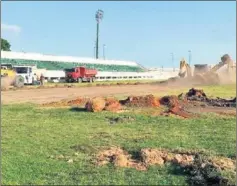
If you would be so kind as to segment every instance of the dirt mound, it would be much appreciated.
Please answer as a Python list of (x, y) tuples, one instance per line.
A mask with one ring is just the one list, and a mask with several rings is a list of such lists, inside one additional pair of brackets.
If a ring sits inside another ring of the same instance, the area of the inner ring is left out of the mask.
[(181, 99), (185, 99), (189, 101), (195, 101), (202, 102), (209, 106), (222, 107), (236, 107), (236, 98), (230, 100), (217, 97), (216, 99), (208, 98), (206, 94), (205, 94), (203, 90), (199, 89), (192, 88), (185, 94), (185, 98), (181, 97), (184, 95), (182, 94), (181, 94), (178, 96), (183, 98)]
[(209, 161), (211, 161), (213, 165), (217, 168), (224, 170), (228, 169), (236, 171), (236, 160), (233, 160), (229, 158), (221, 157), (214, 157)]
[(51, 102), (42, 104), (42, 106), (49, 107), (56, 107), (71, 106), (77, 106), (81, 105), (86, 102), (87, 99), (86, 98), (82, 98), (80, 97), (73, 100), (71, 100), (67, 101), (69, 100), (64, 100), (56, 102)]
[(141, 156), (142, 160), (147, 166), (149, 165), (153, 165), (157, 164), (158, 165), (162, 165), (167, 162), (170, 162), (178, 164), (182, 166), (190, 165), (193, 161), (194, 160), (194, 156), (193, 155), (181, 154), (177, 154), (163, 150), (147, 148), (141, 150)]
[(177, 153), (174, 157), (173, 162), (180, 165), (182, 167), (184, 167), (192, 164), (194, 160), (194, 156), (190, 155), (182, 154), (184, 155), (178, 154)]
[(127, 106), (134, 107), (158, 107), (160, 106), (159, 99), (156, 97), (152, 95), (147, 95), (145, 96), (129, 96), (127, 99), (123, 100), (119, 100), (120, 104)]
[(119, 101), (114, 98), (105, 98), (107, 99), (100, 97), (96, 97), (92, 99), (87, 102), (85, 106), (86, 110), (90, 112), (99, 112), (103, 110), (115, 112), (121, 110), (121, 108), (122, 108), (120, 103), (119, 102)]
[(189, 176), (187, 182), (188, 180), (189, 185), (230, 185), (228, 179), (222, 176), (221, 172), (209, 161), (208, 161), (207, 157), (203, 156), (201, 156), (197, 154), (195, 157), (194, 162), (191, 164), (187, 166), (183, 167), (183, 172), (186, 172)]
[(98, 112), (102, 111), (105, 107), (105, 105), (106, 103), (104, 98), (98, 97), (94, 97), (96, 98), (93, 98), (86, 103), (85, 107), (87, 111), (92, 112)]
[(129, 153), (122, 149), (117, 147), (112, 147), (110, 148), (102, 151), (98, 153), (97, 158), (97, 165), (104, 165), (109, 163), (113, 163), (115, 166), (122, 167), (128, 167), (135, 168), (138, 170), (146, 170), (149, 166), (154, 165), (162, 165), (167, 162), (175, 163), (181, 165), (185, 166), (186, 165), (190, 165), (193, 161), (193, 155), (180, 154), (176, 154), (163, 150), (147, 148), (143, 149), (139, 152), (139, 157), (137, 157), (137, 159), (132, 158), (132, 157)]
[(189, 101), (193, 101), (202, 102), (209, 106), (218, 107), (236, 107), (236, 98), (232, 99), (228, 99), (218, 98), (214, 99), (205, 97), (191, 96), (192, 97), (187, 97), (188, 102)]
[(122, 108), (120, 103), (119, 102), (119, 101), (114, 98), (107, 98), (106, 101), (105, 108), (104, 109), (108, 111), (114, 111), (112, 112), (117, 111), (121, 110), (121, 108)]
[(171, 107), (178, 107), (180, 104), (178, 97), (174, 95), (170, 95), (172, 96), (165, 96), (160, 99), (160, 104), (173, 108)]
[(183, 118), (190, 118), (194, 116), (186, 111), (184, 111), (183, 104), (186, 102), (181, 102), (177, 96), (171, 95), (173, 96), (165, 96), (160, 99), (160, 103), (163, 105), (168, 106), (168, 111), (167, 111), (163, 114), (168, 114), (170, 113), (175, 115), (180, 116)]
[[(99, 165), (103, 165), (113, 162), (116, 156), (123, 155), (124, 158), (125, 156), (127, 160), (129, 158), (129, 157), (128, 153), (123, 150), (123, 149), (116, 147), (111, 147), (108, 149), (104, 150), (100, 152), (99, 153), (97, 156), (97, 164)], [(128, 161), (126, 160), (125, 160), (126, 163)]]
[(187, 97), (197, 96), (198, 97), (205, 97), (206, 98), (207, 97), (203, 90), (199, 89), (191, 88), (186, 94)]
[(236, 98), (232, 99), (228, 100), (230, 99), (217, 98), (215, 99), (209, 99), (207, 100), (208, 104), (212, 106), (223, 107), (236, 107)]
[(167, 152), (165, 152), (159, 151), (161, 150), (146, 148), (148, 149), (142, 149), (141, 152), (141, 158), (143, 162), (147, 165), (163, 165), (165, 162), (164, 157), (166, 157)]
[(135, 168), (138, 170), (146, 170), (146, 168), (142, 163), (138, 162), (137, 161), (132, 159), (130, 154), (127, 153), (127, 152), (120, 148), (116, 147), (112, 147), (106, 150), (101, 151), (97, 156), (97, 165), (104, 165), (109, 163), (113, 163), (115, 166), (120, 167), (128, 167)]
[(157, 165), (161, 166), (168, 162), (176, 166), (173, 168), (184, 172), (188, 175), (187, 181), (192, 185), (228, 185), (229, 182), (228, 178), (223, 177), (220, 171), (220, 169), (236, 170), (235, 166), (236, 160), (235, 161), (228, 158), (216, 158), (214, 157), (208, 160), (207, 156), (203, 155), (198, 152), (194, 154), (186, 153), (188, 154), (170, 152), (167, 150), (163, 150), (147, 148), (141, 150), (135, 160), (129, 153), (122, 149), (118, 147), (113, 147), (106, 150), (99, 152), (97, 156), (97, 165), (104, 165), (110, 163), (117, 167), (123, 167), (134, 168), (138, 170), (147, 170), (148, 167), (152, 165)]

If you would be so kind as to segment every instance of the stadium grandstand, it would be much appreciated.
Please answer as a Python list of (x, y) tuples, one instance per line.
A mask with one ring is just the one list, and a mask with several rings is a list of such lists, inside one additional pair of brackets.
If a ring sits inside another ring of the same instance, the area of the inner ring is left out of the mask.
[(64, 69), (72, 68), (74, 67), (83, 66), (87, 68), (91, 68), (99, 70), (96, 79), (101, 81), (108, 80), (120, 80), (143, 79), (166, 79), (177, 75), (177, 68), (174, 73), (173, 69), (163, 69), (152, 71), (147, 69), (139, 64), (135, 62), (130, 61), (108, 60), (88, 58), (84, 58), (67, 56), (59, 56), (47, 55), (36, 53), (15, 52), (9, 51), (1, 51), (1, 64), (23, 65), (35, 65), (40, 72), (44, 74), (45, 78), (49, 80), (62, 80), (65, 78), (65, 74)]

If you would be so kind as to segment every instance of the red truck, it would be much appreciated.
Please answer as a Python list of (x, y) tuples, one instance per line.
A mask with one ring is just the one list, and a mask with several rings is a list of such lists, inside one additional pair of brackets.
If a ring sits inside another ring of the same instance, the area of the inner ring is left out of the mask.
[(97, 73), (97, 70), (93, 69), (88, 69), (84, 67), (74, 67), (76, 68), (66, 69), (65, 70), (66, 77), (65, 78), (66, 82), (79, 82), (77, 83), (85, 82), (89, 82), (91, 83), (95, 81), (95, 77)]

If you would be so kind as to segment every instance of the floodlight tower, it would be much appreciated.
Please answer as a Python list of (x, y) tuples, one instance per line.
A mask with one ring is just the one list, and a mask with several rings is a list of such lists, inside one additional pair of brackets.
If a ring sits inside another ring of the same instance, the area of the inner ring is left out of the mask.
[(98, 59), (99, 52), (98, 48), (99, 50), (99, 24), (103, 18), (103, 16), (104, 12), (102, 10), (98, 9), (95, 16), (97, 24), (96, 40), (96, 59)]

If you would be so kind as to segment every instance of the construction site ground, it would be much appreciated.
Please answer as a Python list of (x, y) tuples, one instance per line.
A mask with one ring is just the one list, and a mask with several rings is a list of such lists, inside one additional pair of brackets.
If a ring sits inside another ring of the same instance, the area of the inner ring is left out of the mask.
[[(84, 87), (70, 87), (71, 84), (68, 84), (67, 87), (63, 86), (59, 87), (55, 86), (53, 88), (46, 86), (43, 88), (37, 87), (39, 88), (19, 89), (15, 89), (1, 92), (2, 100), (2, 104), (31, 102), (29, 103), (44, 103), (54, 101), (59, 101), (62, 99), (72, 99), (79, 96), (93, 97), (98, 96), (119, 96), (140, 95), (151, 94), (158, 95), (177, 94), (187, 90), (191, 87), (185, 85), (187, 84), (165, 86), (154, 84), (123, 85), (100, 86)], [(235, 83), (230, 85), (226, 85), (220, 86), (224, 88), (217, 88), (216, 96), (225, 97), (229, 97), (235, 95)], [(206, 92), (209, 93), (209, 91), (215, 91), (217, 86), (207, 86)], [(229, 89), (230, 91), (226, 93), (225, 89)], [(196, 86), (199, 87), (206, 87), (204, 86)]]
[[(219, 184), (223, 183), (234, 184), (236, 179), (236, 107), (230, 104), (236, 104), (236, 84), (208, 86), (163, 86), (155, 84), (138, 84), (136, 85), (122, 85), (112, 86), (40, 88), (3, 91), (2, 96), (1, 132), (2, 136), (1, 144), (2, 150), (2, 184), (34, 184), (48, 185), (53, 184), (76, 185), (80, 184), (85, 185), (181, 185)], [(203, 98), (205, 101), (186, 100), (181, 93), (193, 92), (191, 88), (202, 89), (205, 93), (199, 92), (195, 98)], [(220, 97), (232, 101), (227, 103)]]

